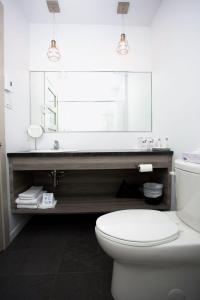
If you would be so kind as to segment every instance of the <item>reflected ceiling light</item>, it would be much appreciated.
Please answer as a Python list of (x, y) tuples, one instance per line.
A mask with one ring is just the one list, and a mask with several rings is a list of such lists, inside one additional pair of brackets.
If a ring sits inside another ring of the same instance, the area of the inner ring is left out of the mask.
[(129, 2), (118, 2), (117, 13), (117, 14), (121, 14), (122, 18), (122, 32), (120, 36), (120, 40), (118, 44), (117, 49), (118, 54), (123, 55), (127, 55), (129, 50), (128, 42), (126, 36), (126, 34), (124, 32), (124, 15), (128, 13), (129, 7)]
[(60, 8), (58, 2), (58, 1), (51, 0), (47, 0), (47, 5), (50, 13), (52, 13), (53, 17), (53, 23), (52, 21), (53, 27), (53, 38), (50, 43), (50, 45), (48, 49), (47, 55), (48, 59), (52, 62), (58, 62), (60, 60), (61, 56), (60, 52), (57, 46), (57, 44), (55, 38), (55, 13), (60, 13)]

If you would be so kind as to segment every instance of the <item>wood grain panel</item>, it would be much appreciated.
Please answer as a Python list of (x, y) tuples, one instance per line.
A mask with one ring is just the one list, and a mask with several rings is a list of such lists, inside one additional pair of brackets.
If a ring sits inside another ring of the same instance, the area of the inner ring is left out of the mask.
[(28, 156), (20, 157), (15, 157), (11, 158), (14, 170), (68, 170), (86, 170), (109, 169), (133, 169), (137, 168), (139, 164), (143, 164), (148, 163), (152, 164), (154, 168), (168, 168), (171, 156), (165, 155), (139, 155), (135, 156), (125, 155), (105, 155), (97, 156), (87, 155), (81, 156), (81, 154), (76, 155), (71, 156), (47, 157), (26, 157)]
[(87, 213), (106, 213), (112, 211), (120, 210), (125, 209), (149, 209), (168, 210), (168, 208), (163, 202), (159, 205), (149, 205), (145, 203), (143, 199), (125, 199), (121, 198), (121, 199), (110, 197), (96, 197), (90, 198), (92, 197), (67, 198), (58, 197), (58, 203), (55, 209), (39, 210), (21, 209), (19, 210), (14, 208), (13, 213), (30, 214), (64, 214)]
[[(149, 208), (165, 210), (170, 209), (171, 199), (171, 179), (168, 172), (171, 171), (172, 158), (172, 154), (161, 155), (159, 154), (133, 155), (121, 155), (103, 154), (99, 155), (86, 154), (82, 155), (80, 153), (75, 155), (44, 156), (21, 156), (9, 157), (10, 163), (10, 188), (13, 213), (39, 213), (43, 214), (50, 213), (83, 213), (106, 212), (120, 209), (137, 208)], [(19, 193), (30, 187), (32, 185), (43, 185), (45, 190), (49, 192), (53, 192), (58, 200), (58, 204), (55, 209), (45, 210), (40, 210), (16, 209), (15, 200)], [(159, 206), (151, 206), (145, 203), (144, 199), (124, 198), (116, 198), (116, 194), (123, 180), (132, 185), (136, 184), (141, 186), (146, 182), (159, 182), (164, 184), (164, 192), (162, 202)], [(63, 176), (59, 180), (59, 184), (54, 190), (53, 185), (53, 178), (49, 176), (51, 170), (64, 171)], [(140, 173), (136, 167), (141, 163), (152, 163), (154, 167), (153, 172), (145, 173)]]

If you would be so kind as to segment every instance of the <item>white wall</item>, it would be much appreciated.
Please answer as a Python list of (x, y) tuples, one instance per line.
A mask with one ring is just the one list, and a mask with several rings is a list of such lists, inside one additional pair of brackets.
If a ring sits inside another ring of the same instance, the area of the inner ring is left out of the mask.
[(59, 63), (50, 63), (46, 55), (48, 47), (52, 38), (52, 24), (31, 24), (30, 31), (30, 48), (31, 52), (30, 59), (30, 66), (31, 70), (75, 70), (125, 70), (146, 71), (151, 70), (150, 39), (150, 28), (146, 27), (127, 27), (126, 31), (129, 43), (131, 47), (130, 54), (126, 56), (120, 56), (115, 50), (120, 37), (121, 30), (119, 26), (96, 25), (78, 25), (56, 24), (56, 38), (58, 46), (61, 50), (62, 58)]
[(200, 147), (200, 129), (199, 125), (200, 115), (200, 78), (199, 74), (200, 70), (200, 0), (163, 0), (160, 8), (156, 16), (152, 25), (152, 30), (153, 88), (153, 123), (154, 133), (157, 135), (169, 136), (170, 143), (175, 152), (175, 157), (180, 156), (183, 151), (190, 151)]
[[(57, 36), (57, 42), (62, 54), (62, 59), (57, 63), (53, 63), (49, 62), (46, 56), (47, 49), (52, 36), (52, 26), (48, 24), (31, 24), (30, 39), (30, 69), (35, 71), (44, 70), (119, 70), (142, 71), (151, 71), (151, 55), (150, 32), (150, 28), (146, 27), (127, 27), (126, 30), (129, 43), (131, 47), (130, 52), (128, 56), (121, 56), (115, 51), (121, 32), (119, 26), (81, 25), (66, 25), (60, 24), (56, 26)], [(52, 147), (54, 139), (58, 139), (63, 147), (82, 149), (94, 149), (131, 148), (135, 146), (135, 137), (142, 134), (136, 133), (88, 133), (49, 133), (45, 134), (38, 144), (40, 148)]]
[[(200, 129), (199, 125), (200, 115), (200, 81), (199, 77), (200, 63), (200, 0), (163, 0), (160, 8), (156, 16), (152, 25), (152, 49), (153, 93), (153, 122), (154, 134), (158, 136), (169, 136), (170, 144), (175, 153), (174, 158), (180, 157), (182, 152), (187, 151), (191, 151), (200, 147)], [(173, 187), (172, 194), (172, 208), (175, 208), (175, 190)]]
[[(4, 6), (4, 28), (5, 58), (5, 75), (13, 81), (14, 88), (12, 94), (5, 93), (5, 102), (10, 97), (12, 104), (12, 109), (5, 108), (6, 125), (5, 123), (6, 135), (6, 144), (7, 152), (11, 152), (23, 150), (29, 148), (29, 143), (27, 137), (26, 130), (29, 123), (29, 27), (18, 5), (17, 1), (13, 0), (3, 0), (2, 2)], [(13, 238), (24, 222), (26, 218), (20, 217), (15, 217), (10, 214), (10, 236)]]

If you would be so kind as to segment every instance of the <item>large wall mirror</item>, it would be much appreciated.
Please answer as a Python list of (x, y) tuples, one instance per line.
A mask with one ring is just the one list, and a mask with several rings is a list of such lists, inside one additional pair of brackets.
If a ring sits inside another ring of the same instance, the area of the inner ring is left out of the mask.
[(152, 131), (152, 108), (151, 73), (137, 72), (89, 71), (43, 72), (38, 71), (30, 72), (31, 104), (31, 123), (43, 126), (45, 132), (76, 132), (81, 131), (85, 132), (90, 131)]

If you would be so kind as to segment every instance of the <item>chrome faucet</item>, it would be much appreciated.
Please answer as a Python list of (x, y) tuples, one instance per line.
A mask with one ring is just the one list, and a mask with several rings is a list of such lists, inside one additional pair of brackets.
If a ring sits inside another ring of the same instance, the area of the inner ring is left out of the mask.
[(60, 147), (59, 142), (60, 141), (56, 140), (55, 139), (53, 149), (56, 150), (58, 150)]

